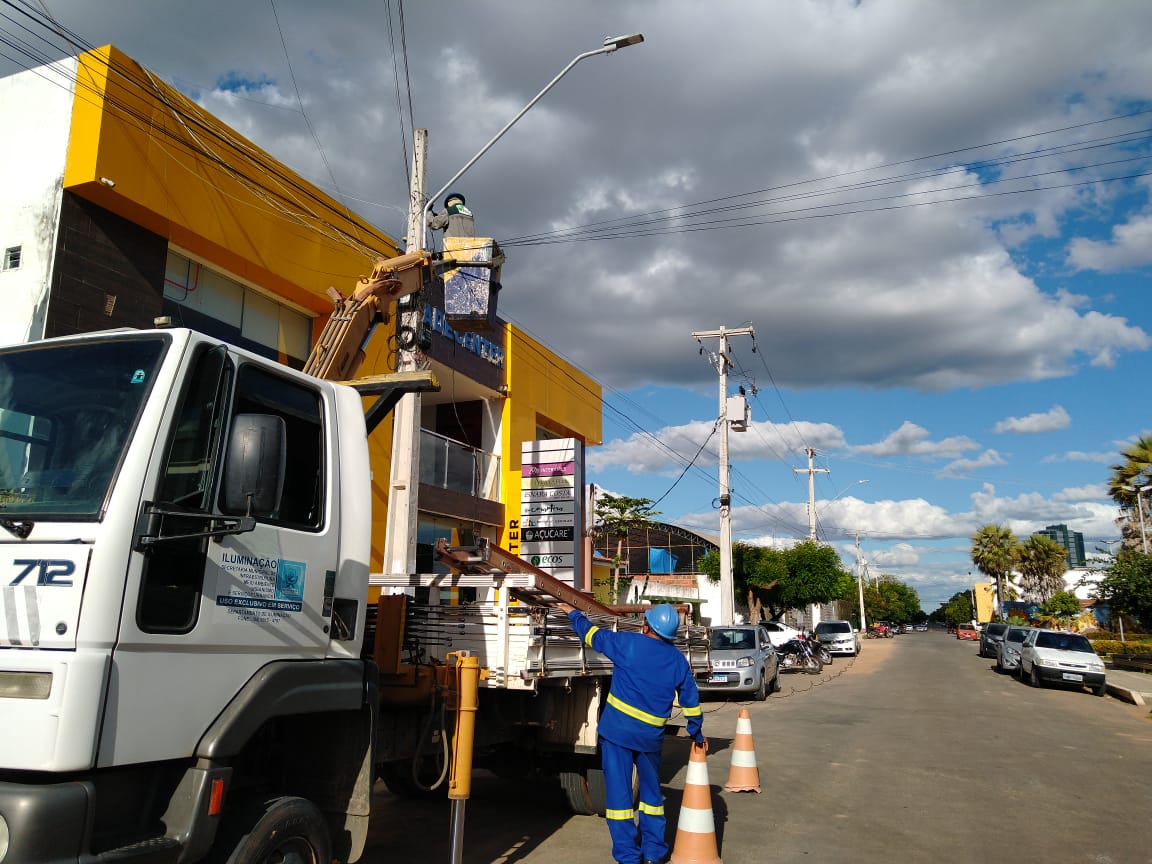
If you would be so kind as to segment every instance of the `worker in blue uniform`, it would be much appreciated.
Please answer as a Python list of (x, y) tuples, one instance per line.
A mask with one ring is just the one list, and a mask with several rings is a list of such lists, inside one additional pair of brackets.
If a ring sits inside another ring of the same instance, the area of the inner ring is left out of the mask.
[[(599, 722), (599, 738), (606, 789), (606, 817), (612, 841), (612, 855), (618, 864), (655, 864), (664, 861), (669, 849), (665, 837), (666, 822), (659, 776), (664, 728), (671, 715), (675, 696), (686, 721), (686, 734), (699, 745), (707, 745), (702, 732), (702, 714), (697, 687), (689, 663), (674, 643), (680, 616), (671, 604), (661, 604), (646, 610), (642, 632), (616, 632), (594, 626), (583, 613), (571, 609), (568, 614), (572, 627), (585, 644), (613, 661), (613, 675), (609, 694)], [(639, 780), (639, 804), (633, 807), (633, 768)]]

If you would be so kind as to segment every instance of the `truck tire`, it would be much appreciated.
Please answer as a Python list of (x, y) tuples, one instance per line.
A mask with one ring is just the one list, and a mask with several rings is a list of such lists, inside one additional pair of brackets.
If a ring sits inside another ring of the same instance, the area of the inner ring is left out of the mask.
[[(448, 787), (447, 776), (441, 778), (440, 771), (436, 769), (434, 764), (425, 759), (421, 766), (420, 783), (413, 776), (413, 760), (383, 763), (377, 766), (377, 775), (391, 793), (401, 798), (414, 799), (428, 799), (441, 798), (446, 795)], [(430, 788), (439, 779), (443, 780), (434, 788)]]
[[(606, 788), (603, 769), (590, 765), (576, 770), (560, 771), (559, 776), (561, 787), (565, 795), (571, 811), (575, 815), (591, 815), (603, 817), (607, 809)], [(638, 776), (633, 772), (633, 800), (638, 794)], [(593, 756), (587, 761), (592, 762)], [(598, 760), (592, 763), (598, 765)]]
[(217, 841), (218, 854), (214, 854), (210, 860), (236, 864), (329, 864), (332, 856), (330, 839), (326, 821), (317, 806), (306, 799), (294, 797), (280, 797), (240, 809), (231, 825), (232, 831), (224, 830)]
[(573, 815), (591, 815), (604, 816), (606, 809), (606, 789), (602, 768), (587, 768), (579, 771), (562, 771), (559, 775), (560, 783)]

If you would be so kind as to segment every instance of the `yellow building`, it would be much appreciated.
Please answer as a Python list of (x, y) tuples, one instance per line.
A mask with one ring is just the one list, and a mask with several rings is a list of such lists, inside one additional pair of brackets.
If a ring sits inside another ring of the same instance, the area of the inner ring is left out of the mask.
[(996, 586), (991, 583), (975, 583), (974, 587), (975, 607), (975, 619), (980, 622), (988, 622), (994, 620), (998, 617), (996, 598)]
[[(329, 286), (348, 293), (376, 258), (399, 254), (397, 242), (283, 165), (115, 48), (109, 46), (0, 80), (0, 105), (6, 119), (0, 173), (6, 192), (0, 214), (1, 288), (5, 302), (0, 344), (119, 327), (150, 327), (162, 316), (301, 369), (332, 308)], [(519, 512), (521, 442), (567, 436), (587, 445), (601, 443), (601, 386), (530, 337), (502, 320), (487, 332), (454, 332), (435, 284), (419, 296), (429, 343), (425, 353), (443, 389), (422, 399), (417, 568), (430, 571), (433, 538), (445, 535), (465, 544), (480, 536), (508, 546)], [(381, 566), (392, 431), (386, 422), (372, 436), (375, 535), (374, 566)], [(369, 343), (363, 375), (395, 368), (393, 323)]]

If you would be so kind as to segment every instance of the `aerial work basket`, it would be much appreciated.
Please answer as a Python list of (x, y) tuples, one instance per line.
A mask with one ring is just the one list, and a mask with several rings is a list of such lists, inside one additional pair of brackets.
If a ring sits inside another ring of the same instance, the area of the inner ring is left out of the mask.
[(443, 255), (445, 264), (454, 263), (444, 273), (444, 310), (449, 324), (458, 332), (490, 331), (495, 329), (501, 267), (505, 257), (493, 238), (459, 237), (445, 237), (443, 241)]

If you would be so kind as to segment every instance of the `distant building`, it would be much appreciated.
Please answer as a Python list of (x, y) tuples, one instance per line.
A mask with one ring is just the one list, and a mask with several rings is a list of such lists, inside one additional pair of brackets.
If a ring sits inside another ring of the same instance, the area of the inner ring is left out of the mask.
[(1069, 569), (1084, 568), (1086, 564), (1086, 559), (1083, 534), (1080, 532), (1072, 531), (1064, 524), (1051, 525), (1040, 531), (1036, 532), (1033, 536), (1040, 535), (1045, 535), (1066, 549), (1066, 559)]

